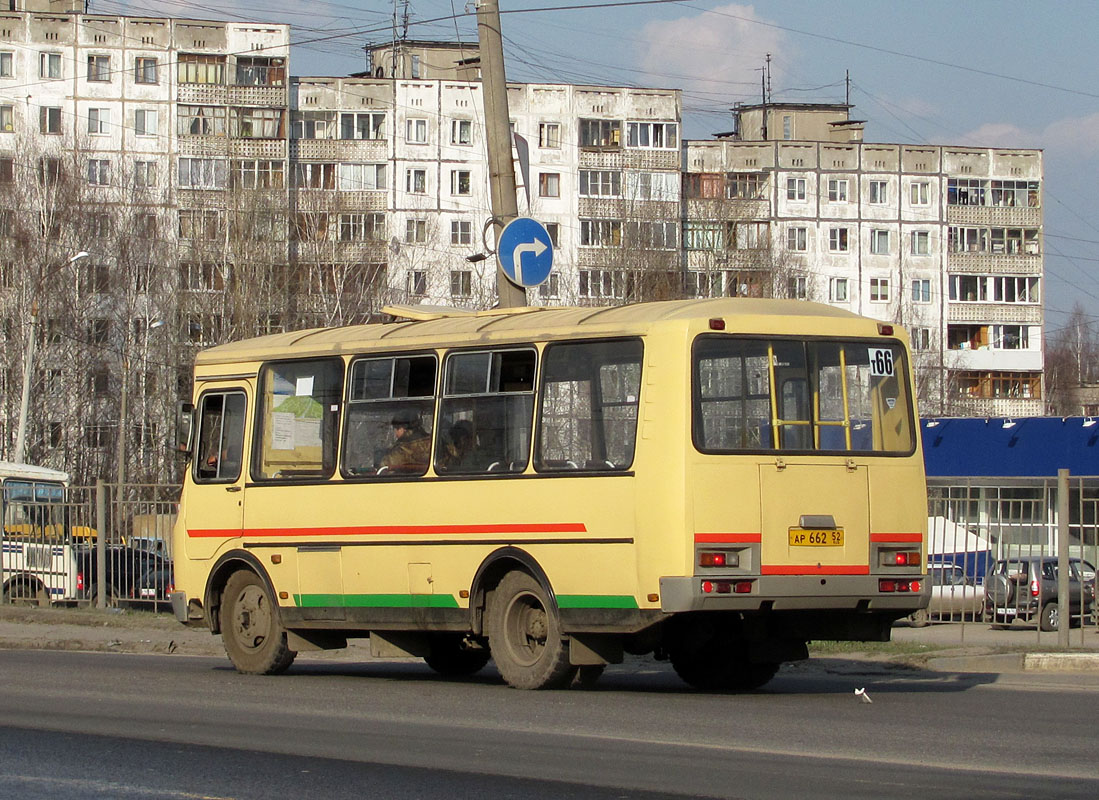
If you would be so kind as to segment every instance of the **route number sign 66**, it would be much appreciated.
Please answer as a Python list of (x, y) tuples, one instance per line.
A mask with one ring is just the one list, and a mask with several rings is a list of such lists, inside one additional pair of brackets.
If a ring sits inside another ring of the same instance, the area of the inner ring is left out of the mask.
[(887, 348), (869, 348), (868, 352), (871, 371), (871, 376), (882, 377), (893, 377), (895, 374), (894, 357), (892, 350)]

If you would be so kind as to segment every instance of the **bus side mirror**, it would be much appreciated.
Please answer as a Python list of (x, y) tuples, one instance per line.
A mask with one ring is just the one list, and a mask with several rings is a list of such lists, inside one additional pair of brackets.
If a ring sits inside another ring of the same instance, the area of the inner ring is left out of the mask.
[(188, 402), (180, 402), (177, 407), (176, 424), (176, 437), (175, 448), (177, 452), (187, 454), (191, 453), (193, 442), (194, 414), (194, 405)]

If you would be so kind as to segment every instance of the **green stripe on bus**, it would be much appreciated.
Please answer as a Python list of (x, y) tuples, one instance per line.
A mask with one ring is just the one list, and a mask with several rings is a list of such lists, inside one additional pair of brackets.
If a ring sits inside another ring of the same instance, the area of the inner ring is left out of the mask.
[(637, 609), (638, 605), (634, 597), (626, 595), (557, 595), (557, 604), (560, 609), (596, 608)]
[(297, 594), (293, 596), (298, 607), (307, 608), (335, 607), (352, 608), (459, 608), (458, 604), (453, 595), (405, 594)]

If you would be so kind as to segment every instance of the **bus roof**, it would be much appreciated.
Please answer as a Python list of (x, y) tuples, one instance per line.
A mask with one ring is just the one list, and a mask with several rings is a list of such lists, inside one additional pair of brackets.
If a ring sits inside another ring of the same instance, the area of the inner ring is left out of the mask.
[(305, 330), (275, 334), (211, 347), (196, 355), (196, 366), (257, 361), (272, 357), (306, 357), (391, 347), (430, 346), (503, 338), (546, 339), (591, 335), (638, 335), (659, 323), (700, 321), (712, 318), (725, 318), (728, 332), (745, 331), (756, 332), (780, 330), (805, 333), (815, 332), (813, 322), (826, 319), (849, 334), (872, 332), (866, 328), (876, 322), (833, 306), (803, 301), (749, 298), (715, 298), (707, 299), (663, 301), (607, 307), (521, 307), (471, 311), (433, 306), (388, 306), (383, 310), (401, 320), (394, 322)]
[(12, 478), (20, 480), (31, 480), (54, 481), (68, 484), (69, 475), (65, 472), (49, 468), (13, 462), (0, 461), (0, 480)]

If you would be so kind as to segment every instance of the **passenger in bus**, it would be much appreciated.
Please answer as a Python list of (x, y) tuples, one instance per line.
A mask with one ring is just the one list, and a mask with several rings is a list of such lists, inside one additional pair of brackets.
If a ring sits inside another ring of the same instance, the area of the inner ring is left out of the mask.
[(421, 473), (426, 471), (430, 456), (430, 437), (420, 424), (419, 417), (414, 411), (402, 411), (396, 413), (391, 421), (396, 437), (396, 442), (382, 458), (379, 469), (384, 468), (391, 471), (405, 473)]
[(456, 471), (470, 469), (473, 465), (474, 437), (472, 423), (468, 420), (459, 420), (453, 424), (449, 430), (447, 438), (443, 446), (443, 450), (439, 458), (438, 467), (439, 471)]

